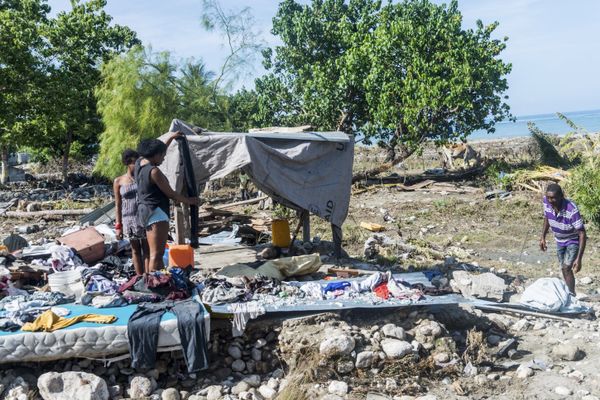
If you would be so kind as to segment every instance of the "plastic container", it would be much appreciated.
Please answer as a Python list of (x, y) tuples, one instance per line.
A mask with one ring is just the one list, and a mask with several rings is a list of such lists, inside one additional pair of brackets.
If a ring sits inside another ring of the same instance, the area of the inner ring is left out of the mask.
[(165, 250), (163, 254), (163, 264), (165, 267), (169, 266), (169, 245), (168, 243), (165, 247)]
[(289, 247), (291, 241), (290, 234), (290, 229), (288, 220), (282, 219), (272, 220), (272, 243), (274, 246), (282, 248)]
[(194, 249), (189, 244), (179, 245), (173, 244), (169, 246), (168, 260), (169, 258), (169, 267), (175, 267), (186, 268), (190, 266), (194, 267)]
[(78, 271), (65, 271), (63, 272), (58, 272), (48, 275), (48, 282), (52, 292), (60, 292), (68, 296), (74, 295), (77, 302), (79, 302), (84, 292), (84, 286), (82, 280), (81, 273)]

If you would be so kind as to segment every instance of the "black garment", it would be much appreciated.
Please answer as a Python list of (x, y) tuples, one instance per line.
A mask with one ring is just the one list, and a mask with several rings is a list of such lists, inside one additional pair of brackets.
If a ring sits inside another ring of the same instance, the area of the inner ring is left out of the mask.
[(160, 303), (145, 303), (139, 304), (136, 310), (131, 316), (128, 322), (128, 335), (129, 347), (132, 359), (132, 368), (153, 368), (155, 364), (159, 333), (159, 327), (161, 318), (166, 311), (171, 311), (176, 315), (179, 333), (184, 356), (189, 374), (208, 368), (208, 352), (205, 334), (205, 329), (203, 310), (202, 305), (190, 299), (181, 301), (167, 301)]
[(158, 206), (160, 208), (169, 216), (169, 199), (151, 179), (150, 173), (155, 167), (149, 163), (141, 166), (141, 158), (136, 161), (134, 173), (135, 180), (137, 184), (138, 203), (137, 214), (138, 222), (141, 226), (145, 227), (149, 217)]
[[(182, 164), (183, 170), (184, 182), (187, 192), (187, 196), (192, 197), (198, 197), (198, 192), (195, 175), (187, 139), (183, 136), (176, 139), (178, 143), (178, 147), (184, 163)], [(199, 246), (198, 237), (198, 220), (199, 216), (198, 214), (199, 210), (198, 206), (192, 205), (190, 207), (190, 244), (193, 248), (197, 248)]]

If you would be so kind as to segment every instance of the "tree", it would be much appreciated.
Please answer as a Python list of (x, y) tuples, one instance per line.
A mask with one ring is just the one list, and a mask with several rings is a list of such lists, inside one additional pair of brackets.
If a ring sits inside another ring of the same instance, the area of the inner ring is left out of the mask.
[(139, 43), (134, 32), (127, 27), (111, 24), (112, 17), (105, 12), (106, 0), (90, 0), (86, 2), (79, 0), (71, 0), (72, 11), (59, 13), (51, 22), (47, 32), (47, 36), (50, 48), (47, 55), (51, 60), (51, 68), (46, 113), (48, 120), (45, 146), (50, 149), (53, 155), (62, 157), (62, 168), (63, 180), (67, 179), (69, 159), (74, 143), (79, 144), (79, 148), (95, 144), (102, 127), (96, 108), (94, 89), (100, 81), (100, 72), (99, 67), (101, 63)]
[(156, 55), (146, 54), (141, 46), (136, 46), (126, 54), (114, 58), (101, 67), (102, 82), (97, 88), (98, 109), (102, 117), (104, 129), (100, 136), (100, 152), (95, 168), (95, 172), (107, 177), (114, 177), (122, 173), (124, 168), (121, 162), (121, 152), (127, 148), (135, 148), (141, 139), (155, 138), (168, 127), (172, 119), (178, 113), (180, 97), (176, 87), (173, 83), (175, 79), (174, 73), (176, 68), (170, 61), (168, 53), (163, 53)]
[(311, 124), (325, 130), (337, 129), (362, 136), (366, 143), (377, 143), (388, 150), (388, 161), (396, 163), (407, 157), (428, 139), (440, 144), (459, 139), (465, 140), (472, 131), (482, 129), (493, 133), (495, 123), (511, 116), (503, 95), (508, 87), (506, 77), (512, 67), (498, 58), (506, 45), (504, 40), (491, 39), (497, 23), (485, 26), (479, 20), (476, 29), (464, 29), (456, 0), (448, 4), (436, 5), (426, 0), (407, 0), (382, 6), (378, 0), (313, 0), (310, 5), (301, 5), (294, 0), (283, 0), (273, 21), (273, 34), (279, 36), (283, 44), (265, 52), (265, 67), (271, 72), (256, 82), (260, 108), (257, 117), (262, 124), (269, 125), (282, 121)]
[(8, 161), (9, 151), (19, 146), (30, 142), (36, 130), (36, 121), (39, 115), (39, 106), (43, 104), (41, 86), (46, 74), (46, 65), (41, 54), (45, 46), (42, 32), (47, 23), (47, 15), (50, 9), (42, 0), (0, 0), (0, 148), (2, 155), (2, 183), (6, 183), (8, 179)]
[(245, 7), (238, 12), (223, 9), (218, 0), (203, 0), (202, 26), (208, 31), (216, 31), (225, 39), (228, 54), (224, 60), (218, 73), (212, 83), (213, 93), (215, 97), (221, 92), (227, 90), (246, 73), (253, 68), (253, 63), (256, 57), (264, 47), (264, 43), (260, 38), (260, 32), (255, 29), (257, 25), (249, 7)]

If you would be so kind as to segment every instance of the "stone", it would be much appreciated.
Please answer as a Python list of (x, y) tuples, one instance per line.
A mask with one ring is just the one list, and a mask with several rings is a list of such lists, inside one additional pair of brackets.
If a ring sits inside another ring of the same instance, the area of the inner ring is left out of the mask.
[(206, 400), (219, 400), (221, 397), (222, 391), (222, 387), (219, 385), (213, 385), (206, 388)]
[(490, 335), (487, 337), (487, 341), (489, 345), (495, 346), (499, 344), (502, 339), (500, 336), (496, 335)]
[(579, 382), (582, 382), (585, 378), (584, 374), (580, 371), (576, 370), (566, 375), (570, 378), (575, 380)]
[(340, 396), (345, 396), (348, 392), (348, 385), (346, 382), (340, 381), (331, 381), (329, 384), (328, 389), (328, 393)]
[(258, 390), (261, 396), (266, 399), (269, 400), (275, 398), (276, 394), (277, 394), (276, 390), (273, 389), (266, 385), (261, 385)]
[(276, 379), (280, 379), (284, 377), (285, 373), (283, 369), (279, 368), (275, 370), (271, 373), (271, 376)]
[(475, 384), (479, 385), (479, 386), (483, 385), (487, 382), (487, 378), (485, 375), (481, 374), (474, 376), (474, 380)]
[(569, 361), (576, 361), (582, 359), (584, 356), (583, 352), (574, 344), (564, 343), (565, 344), (560, 344), (553, 347), (552, 352), (553, 356), (554, 356), (560, 360)]
[(442, 363), (442, 364), (446, 363), (450, 361), (450, 357), (448, 353), (444, 352), (440, 352), (442, 353), (438, 353), (433, 356), (434, 360), (438, 363)]
[(515, 323), (511, 326), (511, 330), (518, 332), (526, 331), (530, 329), (532, 325), (529, 321), (525, 319), (521, 319)]
[(246, 377), (242, 380), (252, 387), (257, 388), (261, 385), (261, 379), (259, 375), (250, 375)]
[[(108, 400), (110, 395), (106, 382), (101, 378), (95, 375), (89, 373), (68, 371), (63, 373), (51, 372), (46, 373), (40, 376), (37, 383), (39, 392), (44, 400), (69, 400), (73, 399)], [(151, 390), (145, 395), (148, 395), (153, 391)]]
[(229, 346), (227, 351), (230, 356), (235, 360), (241, 359), (242, 357), (242, 353), (241, 348), (235, 345), (230, 345), (232, 346)]
[(438, 400), (438, 397), (434, 395), (425, 395), (423, 396), (419, 396), (414, 398), (414, 400)]
[(568, 388), (563, 386), (557, 386), (554, 390), (555, 393), (564, 396), (568, 396), (572, 395), (573, 392)]
[(369, 368), (371, 367), (376, 357), (375, 353), (371, 351), (364, 351), (357, 354), (356, 361), (355, 366), (356, 364), (356, 368), (362, 369)]
[(531, 368), (526, 364), (522, 364), (517, 368), (516, 373), (518, 378), (523, 379), (530, 377), (534, 375), (534, 370)]
[(460, 292), (462, 294), (467, 297), (473, 297), (501, 302), (503, 299), (508, 287), (502, 278), (490, 272), (479, 274), (473, 274), (466, 271), (459, 270), (457, 271), (453, 271), (450, 285), (454, 291)]
[(327, 394), (319, 398), (319, 400), (344, 400), (344, 398), (338, 395), (332, 394)]
[(382, 333), (383, 331), (384, 336), (401, 340), (404, 340), (406, 335), (404, 329), (393, 324), (385, 324), (381, 329)]
[(412, 353), (413, 349), (412, 345), (408, 342), (394, 339), (386, 339), (381, 342), (381, 346), (384, 352), (388, 358), (400, 358)]
[(262, 352), (260, 349), (254, 348), (251, 351), (251, 356), (254, 361), (261, 361), (262, 357)]
[(231, 366), (231, 369), (236, 372), (242, 372), (246, 368), (246, 364), (243, 360), (239, 359), (233, 362)]
[(355, 344), (355, 340), (350, 336), (342, 332), (337, 332), (339, 333), (333, 335), (326, 338), (320, 343), (319, 350), (320, 354), (325, 355), (331, 357), (350, 354), (354, 350)]
[(250, 388), (250, 386), (247, 382), (243, 381), (241, 381), (236, 384), (236, 385), (232, 387), (231, 392), (232, 394), (237, 395), (238, 395), (243, 392), (247, 392)]
[(267, 383), (267, 387), (268, 386), (273, 389), (276, 390), (279, 388), (279, 382), (277, 379), (271, 378), (270, 378)]
[(268, 341), (264, 338), (259, 338), (256, 342), (254, 346), (255, 348), (259, 349), (265, 346), (266, 346), (267, 342)]
[(593, 283), (593, 279), (591, 277), (587, 276), (580, 279), (579, 282), (584, 285), (589, 285)]
[(337, 364), (337, 368), (338, 373), (343, 374), (347, 374), (353, 371), (355, 366), (354, 367), (354, 362), (350, 360), (339, 360)]
[(147, 397), (151, 395), (154, 389), (151, 381), (149, 378), (142, 376), (136, 376), (132, 378), (128, 392), (130, 397), (133, 398)]
[(178, 390), (174, 388), (166, 388), (161, 394), (161, 400), (181, 400), (181, 398), (180, 394)]
[(600, 400), (597, 396), (591, 395), (585, 395), (587, 396), (583, 396), (581, 400)]

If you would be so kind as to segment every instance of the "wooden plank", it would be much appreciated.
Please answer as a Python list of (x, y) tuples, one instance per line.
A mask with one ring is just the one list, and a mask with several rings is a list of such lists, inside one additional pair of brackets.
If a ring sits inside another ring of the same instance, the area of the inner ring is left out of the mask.
[(65, 210), (54, 210), (34, 211), (30, 212), (22, 211), (8, 211), (0, 216), (19, 218), (30, 218), (52, 216), (74, 216), (85, 215), (90, 213), (95, 210), (88, 208), (83, 209)]
[(227, 204), (215, 206), (214, 209), (218, 210), (222, 210), (242, 205), (245, 205), (257, 203), (268, 198), (268, 196), (263, 196), (252, 199), (243, 201), (241, 201)]
[(174, 207), (175, 221), (175, 243), (179, 245), (185, 244), (185, 230), (184, 217), (183, 212), (180, 206)]

